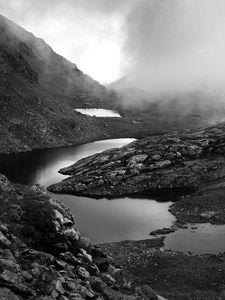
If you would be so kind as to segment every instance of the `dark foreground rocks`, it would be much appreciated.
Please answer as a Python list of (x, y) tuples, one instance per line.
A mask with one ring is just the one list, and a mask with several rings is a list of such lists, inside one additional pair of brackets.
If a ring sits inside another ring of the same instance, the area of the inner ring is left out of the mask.
[(73, 218), (68, 209), (60, 202), (52, 198), (41, 186), (37, 185), (31, 188), (19, 185), (13, 185), (4, 176), (0, 175), (0, 289), (0, 299), (11, 300), (31, 299), (48, 300), (56, 299), (60, 300), (105, 299), (115, 300), (120, 299), (128, 300), (141, 299), (158, 299), (157, 295), (149, 285), (139, 286), (138, 289), (133, 289), (125, 278), (121, 266), (99, 247), (91, 244), (90, 240), (82, 236), (77, 229)]
[(177, 191), (194, 190), (206, 184), (223, 180), (225, 177), (225, 125), (223, 122), (221, 125), (195, 130), (155, 136), (133, 142), (121, 148), (116, 148), (99, 153), (83, 159), (77, 162), (72, 166), (61, 169), (60, 173), (72, 176), (59, 183), (50, 186), (48, 190), (58, 193), (66, 193), (82, 195), (87, 195), (91, 197), (117, 197), (132, 194), (142, 193), (151, 194), (168, 191)]

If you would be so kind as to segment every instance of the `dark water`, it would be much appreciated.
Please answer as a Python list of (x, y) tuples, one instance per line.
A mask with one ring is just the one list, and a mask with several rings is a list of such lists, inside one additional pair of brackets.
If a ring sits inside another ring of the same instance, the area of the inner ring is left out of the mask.
[[(149, 232), (163, 226), (170, 226), (174, 218), (168, 211), (169, 202), (165, 203), (161, 203), (154, 200), (128, 198), (109, 200), (104, 199), (96, 200), (85, 197), (81, 197), (66, 195), (54, 195), (70, 207), (72, 212), (75, 216), (79, 230), (93, 241), (97, 243), (112, 241), (118, 241), (128, 239), (142, 239), (149, 238)], [(122, 146), (134, 140), (132, 139), (115, 139), (111, 140), (100, 141), (72, 147), (42, 150), (28, 153), (10, 155), (0, 158), (0, 172), (8, 176), (9, 179), (17, 183), (30, 184), (38, 183), (47, 186), (67, 177), (57, 173), (60, 168), (67, 166), (84, 157), (110, 148)]]
[[(170, 227), (175, 218), (168, 211), (171, 202), (159, 202), (150, 199), (136, 198), (136, 199), (127, 197), (120, 199), (108, 200), (106, 199), (96, 200), (85, 197), (81, 197), (66, 195), (54, 195), (71, 208), (72, 212), (75, 216), (79, 230), (85, 235), (91, 238), (93, 242), (99, 243), (125, 240), (130, 239), (136, 240), (149, 238), (149, 232), (153, 230), (165, 227)], [(9, 179), (17, 183), (30, 184), (39, 183), (46, 186), (66, 178), (57, 172), (61, 168), (67, 166), (84, 157), (110, 148), (122, 146), (132, 141), (132, 139), (114, 139), (110, 140), (100, 141), (83, 145), (64, 148), (49, 149), (27, 153), (15, 154), (0, 157), (0, 172), (8, 176)], [(165, 248), (180, 251), (191, 251), (197, 253), (213, 253), (225, 251), (225, 226), (216, 226), (206, 224), (198, 226), (195, 230), (190, 228), (180, 230), (168, 236), (165, 241)]]

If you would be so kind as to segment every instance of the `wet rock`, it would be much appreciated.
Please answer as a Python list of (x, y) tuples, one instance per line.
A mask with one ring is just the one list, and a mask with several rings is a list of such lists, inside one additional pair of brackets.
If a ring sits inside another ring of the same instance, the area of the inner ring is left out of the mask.
[(172, 228), (165, 228), (161, 229), (158, 229), (151, 232), (149, 234), (153, 236), (168, 234), (172, 233), (176, 231), (176, 229)]

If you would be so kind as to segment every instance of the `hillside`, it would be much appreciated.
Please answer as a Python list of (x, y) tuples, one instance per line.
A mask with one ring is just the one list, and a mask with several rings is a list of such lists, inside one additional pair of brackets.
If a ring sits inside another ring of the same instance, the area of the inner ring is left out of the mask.
[(14, 151), (24, 151), (36, 148), (53, 147), (83, 142), (96, 139), (104, 138), (104, 131), (98, 121), (75, 112), (73, 108), (81, 106), (102, 106), (106, 107), (110, 99), (109, 95), (105, 88), (77, 68), (77, 66), (54, 52), (44, 41), (38, 38), (4, 17), (0, 14), (0, 150), (1, 154)]

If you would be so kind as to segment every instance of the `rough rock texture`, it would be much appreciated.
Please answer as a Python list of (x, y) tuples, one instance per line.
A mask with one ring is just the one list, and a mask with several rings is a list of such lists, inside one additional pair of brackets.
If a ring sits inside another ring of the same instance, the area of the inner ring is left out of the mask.
[(113, 149), (102, 152), (83, 159), (77, 162), (72, 166), (61, 169), (60, 173), (72, 176), (59, 183), (50, 186), (48, 190), (58, 193), (67, 193), (83, 195), (87, 195), (93, 197), (116, 197), (130, 194), (143, 193), (152, 193), (161, 192), (167, 190), (183, 190), (195, 189), (203, 185), (221, 180), (225, 178), (225, 160), (224, 156), (225, 150), (225, 125), (223, 122), (221, 125), (195, 130), (155, 136), (133, 142), (121, 148)]
[[(56, 299), (61, 300), (74, 299), (108, 299), (113, 300), (122, 299), (126, 300), (142, 299), (158, 299), (157, 295), (150, 287), (140, 286), (138, 291), (132, 290), (125, 279), (121, 268), (115, 260), (102, 251), (100, 247), (92, 245), (89, 239), (82, 236), (77, 229), (73, 218), (68, 209), (60, 202), (52, 198), (50, 194), (40, 186), (36, 185), (31, 188), (19, 185), (14, 185), (9, 182), (6, 177), (0, 174), (0, 299), (10, 300), (35, 299), (45, 300)], [(142, 287), (145, 293), (149, 294), (145, 298), (141, 296)]]

